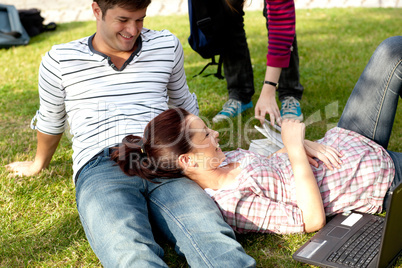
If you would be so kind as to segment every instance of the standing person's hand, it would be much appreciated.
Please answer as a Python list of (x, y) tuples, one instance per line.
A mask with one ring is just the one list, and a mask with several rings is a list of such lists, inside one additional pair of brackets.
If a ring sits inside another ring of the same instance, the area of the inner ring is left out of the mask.
[(276, 102), (276, 91), (271, 89), (272, 88), (268, 88), (264, 89), (264, 87), (261, 92), (260, 96), (255, 107), (255, 117), (262, 123), (260, 124), (264, 124), (266, 115), (268, 114), (270, 118), (271, 125), (275, 125), (275, 121), (278, 125), (281, 125), (281, 117), (280, 112), (278, 106)]
[(276, 123), (281, 127), (281, 118), (280, 111), (277, 104), (276, 99), (276, 91), (278, 88), (278, 83), (282, 68), (267, 66), (264, 83), (258, 100), (255, 109), (255, 117), (260, 121), (262, 126), (264, 124), (266, 115), (268, 114), (270, 118), (270, 122), (273, 127)]

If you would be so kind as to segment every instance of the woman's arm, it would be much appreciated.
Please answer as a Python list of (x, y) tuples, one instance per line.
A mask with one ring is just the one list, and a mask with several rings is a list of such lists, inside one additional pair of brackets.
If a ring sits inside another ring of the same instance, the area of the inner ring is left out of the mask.
[(287, 120), (287, 119), (282, 122), (282, 139), (287, 150), (294, 175), (296, 186), (296, 192), (297, 206), (301, 209), (303, 216), (303, 220), (305, 224), (305, 232), (312, 232), (318, 230), (324, 226), (326, 222), (325, 213), (319, 189), (315, 178), (311, 168), (309, 162), (304, 146), (304, 132), (305, 128), (304, 124), (294, 120)]
[(218, 205), (226, 222), (238, 233), (247, 233), (251, 232), (284, 234), (297, 233), (304, 233), (304, 226), (302, 213), (299, 207), (286, 202), (277, 202), (268, 198), (260, 189), (256, 184), (255, 187), (249, 185), (249, 187), (238, 189), (232, 191), (228, 190), (219, 193), (213, 197), (215, 201)]

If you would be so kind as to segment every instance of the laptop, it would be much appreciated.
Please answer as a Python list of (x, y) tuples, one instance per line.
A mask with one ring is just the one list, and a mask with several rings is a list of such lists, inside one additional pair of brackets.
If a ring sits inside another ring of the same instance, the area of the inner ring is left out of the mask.
[[(385, 218), (380, 216), (353, 212), (339, 214), (335, 216), (319, 231), (294, 253), (292, 257), (297, 261), (322, 267), (377, 267), (381, 268), (386, 267), (391, 267), (402, 252), (402, 182), (390, 194)], [(364, 244), (371, 239), (375, 239), (368, 244)]]

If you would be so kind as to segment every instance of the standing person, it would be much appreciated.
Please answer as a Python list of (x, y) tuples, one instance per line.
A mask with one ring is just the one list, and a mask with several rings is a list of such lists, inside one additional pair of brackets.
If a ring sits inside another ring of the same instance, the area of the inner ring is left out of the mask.
[(213, 117), (213, 122), (216, 123), (236, 116), (248, 109), (252, 108), (253, 104), (251, 100), (254, 93), (254, 84), (253, 71), (244, 26), (244, 21), (243, 0), (217, 0), (222, 2), (224, 13), (224, 22), (226, 23), (225, 32), (222, 33), (222, 39), (225, 43), (224, 47), (224, 51), (221, 55), (223, 62), (223, 67), (229, 95), (228, 101), (224, 104), (222, 109), (217, 115)]
[[(299, 60), (295, 28), (296, 18), (294, 0), (265, 0), (263, 14), (266, 19), (266, 24), (268, 35), (267, 67), (264, 81), (260, 96), (255, 107), (255, 116), (263, 125), (266, 114), (269, 114), (272, 126), (276, 121), (280, 126), (281, 118), (304, 120), (299, 101), (302, 97), (304, 87), (300, 84), (299, 65)], [(244, 0), (223, 0), (225, 8), (225, 20), (227, 24), (224, 40), (226, 40), (225, 51), (222, 55), (225, 76), (229, 93), (229, 100), (224, 104), (223, 109), (212, 119), (215, 123), (238, 115), (253, 106), (251, 99), (254, 94), (254, 80), (250, 55), (244, 28)], [(276, 102), (276, 91), (278, 91), (278, 97), (282, 104), (280, 111)]]
[(326, 224), (326, 217), (348, 211), (356, 211), (364, 213), (379, 213), (387, 208), (389, 193), (402, 182), (402, 153), (387, 150), (399, 100), (402, 96), (402, 35), (386, 39), (378, 46), (356, 84), (350, 96), (337, 126), (327, 131), (324, 137), (315, 143), (304, 139), (305, 126), (299, 120), (285, 119), (282, 124), (282, 138), (285, 147), (268, 157), (240, 149), (224, 153), (219, 146), (219, 133), (208, 128), (200, 118), (180, 108), (170, 109), (155, 117), (146, 127), (143, 137), (130, 135), (125, 138), (120, 148), (113, 156), (123, 171), (129, 175), (138, 175), (146, 179), (152, 179), (155, 175), (173, 178), (184, 174), (208, 191), (219, 207), (228, 223), (238, 232), (265, 232), (284, 233), (315, 232)]
[(40, 108), (34, 119), (37, 132), (37, 149), (34, 162), (16, 162), (8, 165), (8, 169), (16, 174), (28, 176), (38, 174), (49, 165), (68, 121), (73, 137), (73, 165), (77, 207), (88, 241), (104, 267), (167, 267), (163, 260), (163, 250), (155, 241), (151, 228), (151, 222), (175, 245), (178, 253), (184, 255), (192, 267), (255, 267), (255, 261), (245, 253), (241, 246), (235, 239), (233, 231), (223, 220), (220, 212), (210, 198), (195, 183), (183, 178), (170, 181), (156, 179), (153, 184), (140, 178), (126, 176), (110, 158), (114, 146), (129, 133), (142, 134), (146, 123), (172, 105), (178, 106), (198, 115), (197, 97), (189, 92), (183, 66), (183, 51), (179, 40), (167, 30), (153, 31), (142, 27), (150, 0), (94, 0), (92, 8), (96, 21), (96, 34), (66, 44), (56, 45), (45, 55), (40, 66), (39, 79)]
[[(266, 19), (266, 25), (268, 32), (268, 42), (267, 65), (264, 83), (258, 100), (255, 109), (255, 116), (263, 124), (266, 115), (270, 115), (270, 121), (273, 126), (275, 123), (281, 124), (281, 118), (296, 119), (302, 121), (303, 117), (301, 110), (299, 101), (301, 100), (304, 88), (300, 83), (299, 66), (299, 59), (296, 35), (296, 20), (294, 0), (265, 0), (263, 14)], [(278, 91), (278, 98), (281, 103), (281, 110), (279, 110), (276, 100), (276, 91)]]

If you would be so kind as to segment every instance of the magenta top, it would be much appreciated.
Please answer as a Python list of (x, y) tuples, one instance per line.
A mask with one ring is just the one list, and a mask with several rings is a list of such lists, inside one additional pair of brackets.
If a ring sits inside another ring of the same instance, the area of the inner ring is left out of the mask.
[(289, 66), (289, 63), (292, 45), (295, 35), (295, 23), (296, 25), (295, 6), (293, 0), (266, 0), (268, 25), (268, 43), (267, 66), (285, 68)]

